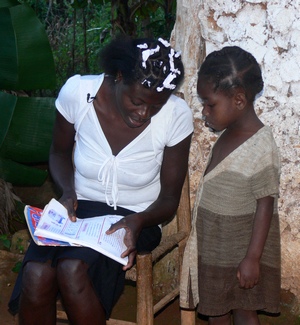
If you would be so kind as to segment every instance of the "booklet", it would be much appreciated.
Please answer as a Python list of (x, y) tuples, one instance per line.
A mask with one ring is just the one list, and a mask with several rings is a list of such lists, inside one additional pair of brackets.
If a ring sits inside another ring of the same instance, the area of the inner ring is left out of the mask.
[(84, 246), (89, 247), (107, 256), (124, 265), (128, 263), (128, 257), (121, 258), (121, 255), (127, 248), (124, 243), (125, 229), (121, 228), (112, 234), (108, 235), (106, 233), (110, 226), (124, 217), (117, 215), (106, 215), (82, 219), (78, 218), (76, 222), (72, 222), (68, 216), (67, 209), (55, 199), (51, 199), (51, 201), (45, 206), (44, 210), (27, 205), (24, 210), (25, 218), (30, 232), (33, 239), (38, 245), (51, 246)]
[(72, 246), (67, 242), (59, 241), (39, 236), (34, 236), (34, 232), (41, 217), (43, 210), (39, 208), (27, 205), (26, 205), (24, 210), (25, 218), (31, 236), (37, 245), (46, 246)]

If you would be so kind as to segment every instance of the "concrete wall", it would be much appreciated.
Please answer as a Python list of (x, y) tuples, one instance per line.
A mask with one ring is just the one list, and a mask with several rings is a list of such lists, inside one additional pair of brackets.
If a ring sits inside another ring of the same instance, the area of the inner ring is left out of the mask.
[(171, 40), (176, 49), (181, 49), (186, 70), (186, 77), (185, 82), (181, 89), (183, 95), (193, 110), (195, 123), (195, 134), (192, 145), (190, 160), (191, 193), (193, 202), (197, 187), (206, 162), (208, 152), (216, 136), (207, 131), (200, 120), (201, 112), (201, 106), (197, 98), (196, 89), (196, 76), (199, 65), (205, 55), (226, 45), (237, 45), (251, 52), (261, 65), (265, 84), (265, 89), (262, 95), (256, 102), (257, 113), (264, 123), (271, 126), (282, 155), (282, 171), (279, 206), (282, 242), (282, 288), (290, 291), (300, 300), (300, 141), (299, 137), (300, 127), (300, 0), (271, 0), (267, 1), (251, 0), (177, 0), (177, 17)]

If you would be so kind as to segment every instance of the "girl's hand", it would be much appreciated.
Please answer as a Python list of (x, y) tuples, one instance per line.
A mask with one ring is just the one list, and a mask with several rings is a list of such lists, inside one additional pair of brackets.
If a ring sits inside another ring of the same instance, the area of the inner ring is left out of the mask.
[(59, 200), (60, 203), (67, 209), (69, 218), (72, 222), (76, 222), (77, 218), (76, 217), (76, 210), (78, 205), (76, 195), (71, 195), (63, 194), (63, 195)]
[(238, 266), (237, 275), (241, 287), (247, 289), (252, 288), (258, 283), (260, 270), (260, 260), (268, 234), (272, 217), (273, 215), (274, 197), (269, 196), (257, 199), (257, 205), (255, 213), (252, 234), (248, 249), (245, 257)]
[(127, 265), (123, 267), (124, 272), (129, 269), (133, 266), (134, 262), (137, 252), (136, 247), (136, 243), (139, 235), (142, 229), (141, 217), (137, 214), (132, 214), (125, 217), (111, 226), (106, 233), (111, 234), (119, 229), (124, 228), (126, 231), (124, 239), (124, 242), (128, 249), (122, 253), (121, 257), (125, 257), (128, 256), (128, 261)]
[(260, 266), (259, 259), (252, 258), (248, 257), (245, 257), (241, 262), (238, 267), (237, 273), (237, 277), (240, 283), (240, 287), (246, 289), (250, 289), (252, 288), (258, 283), (260, 270)]

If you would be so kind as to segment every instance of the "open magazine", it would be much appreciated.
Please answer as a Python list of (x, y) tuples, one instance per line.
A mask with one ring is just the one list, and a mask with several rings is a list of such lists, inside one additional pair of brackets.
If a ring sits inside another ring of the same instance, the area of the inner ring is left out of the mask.
[(121, 258), (121, 255), (127, 248), (124, 242), (125, 229), (120, 229), (109, 235), (105, 234), (109, 227), (124, 217), (116, 215), (108, 215), (83, 219), (77, 218), (77, 222), (73, 222), (69, 219), (66, 208), (55, 199), (51, 199), (51, 201), (45, 206), (44, 210), (27, 205), (24, 210), (25, 218), (32, 237), (36, 244), (46, 246), (84, 246), (89, 247), (107, 256), (124, 265), (127, 265), (128, 257)]

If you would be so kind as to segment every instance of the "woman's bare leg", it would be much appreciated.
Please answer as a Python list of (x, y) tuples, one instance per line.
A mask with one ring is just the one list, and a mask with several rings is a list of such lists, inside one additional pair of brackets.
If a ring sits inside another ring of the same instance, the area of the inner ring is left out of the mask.
[(239, 309), (235, 309), (237, 310), (233, 310), (233, 313), (234, 325), (260, 325), (260, 322), (256, 311), (245, 310)]
[(56, 273), (55, 268), (51, 267), (50, 262), (45, 263), (31, 262), (32, 261), (26, 263), (23, 270), (22, 289), (20, 298), (19, 321), (19, 325), (56, 325), (56, 300), (58, 289), (56, 281)]
[(84, 325), (88, 324), (105, 325), (106, 321), (105, 312), (95, 292), (87, 272), (88, 270), (88, 265), (80, 260), (62, 259), (58, 261), (57, 270), (57, 275), (59, 288), (61, 295), (63, 304), (69, 320), (72, 325)]

